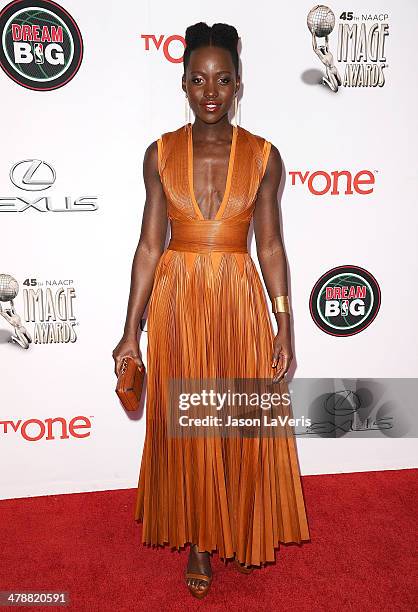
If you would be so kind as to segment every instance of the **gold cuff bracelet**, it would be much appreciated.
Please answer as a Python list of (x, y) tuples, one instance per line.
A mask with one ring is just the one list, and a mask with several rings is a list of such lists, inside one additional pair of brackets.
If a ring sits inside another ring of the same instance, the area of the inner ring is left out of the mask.
[(282, 296), (277, 296), (273, 298), (272, 303), (272, 309), (273, 313), (286, 312), (290, 314), (290, 304), (289, 299), (287, 295), (280, 295)]

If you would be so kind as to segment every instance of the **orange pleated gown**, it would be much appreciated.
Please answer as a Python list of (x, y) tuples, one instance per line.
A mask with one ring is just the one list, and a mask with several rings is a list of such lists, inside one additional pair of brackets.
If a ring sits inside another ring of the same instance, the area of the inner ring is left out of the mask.
[[(193, 148), (191, 123), (164, 134), (157, 140), (159, 171), (168, 206), (167, 212), (171, 225), (171, 239), (156, 268), (148, 315), (146, 434), (141, 463), (134, 519), (143, 523), (142, 540), (144, 544), (182, 547), (189, 543), (197, 543), (200, 551), (217, 551), (222, 559), (235, 557), (242, 563), (256, 566), (275, 560), (275, 550), (280, 544), (310, 540), (294, 436), (270, 438), (238, 438), (203, 437), (180, 439), (167, 434), (167, 380), (174, 378), (271, 378), (274, 372), (271, 367), (274, 333), (264, 292), (257, 269), (248, 251), (247, 238), (258, 189), (267, 164), (271, 143), (240, 126), (234, 127), (224, 197), (214, 219), (204, 219), (196, 200), (193, 187)], [(285, 381), (279, 383), (281, 394), (288, 389)]]

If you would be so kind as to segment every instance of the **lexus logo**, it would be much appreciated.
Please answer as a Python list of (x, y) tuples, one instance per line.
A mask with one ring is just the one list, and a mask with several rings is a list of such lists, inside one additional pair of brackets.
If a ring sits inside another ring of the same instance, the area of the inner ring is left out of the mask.
[(11, 168), (10, 175), (10, 179), (13, 184), (20, 189), (28, 191), (39, 191), (46, 190), (54, 184), (56, 177), (55, 171), (49, 163), (38, 159), (29, 159), (18, 162)]
[[(24, 212), (28, 210), (35, 210), (39, 212), (77, 212), (98, 210), (98, 196), (80, 196), (75, 198), (70, 195), (56, 195), (55, 188), (46, 193), (36, 193), (32, 196), (27, 194), (21, 193), (14, 196), (0, 196), (0, 213), (15, 212)], [(56, 173), (53, 167), (45, 161), (38, 159), (27, 159), (15, 163), (11, 169), (9, 175), (11, 182), (20, 190), (31, 192), (43, 192), (56, 184)]]

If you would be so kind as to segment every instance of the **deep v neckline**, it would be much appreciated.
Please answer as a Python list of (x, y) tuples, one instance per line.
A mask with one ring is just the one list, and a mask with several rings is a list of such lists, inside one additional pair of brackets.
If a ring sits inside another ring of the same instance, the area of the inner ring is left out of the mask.
[(220, 205), (214, 218), (206, 219), (203, 215), (195, 197), (194, 188), (194, 171), (193, 167), (194, 163), (194, 157), (192, 131), (192, 123), (187, 123), (187, 135), (188, 153), (187, 157), (188, 165), (188, 179), (190, 196), (196, 213), (201, 220), (208, 221), (214, 221), (219, 219), (223, 212), (229, 197), (231, 187), (233, 167), (234, 167), (235, 155), (238, 130), (238, 126), (232, 125), (233, 130), (229, 156), (226, 181), (224, 194)]

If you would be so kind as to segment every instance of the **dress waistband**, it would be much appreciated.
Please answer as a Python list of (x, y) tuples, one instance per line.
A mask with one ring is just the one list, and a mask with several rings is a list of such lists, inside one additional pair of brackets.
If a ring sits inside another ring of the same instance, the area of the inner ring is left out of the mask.
[(212, 251), (233, 252), (248, 252), (247, 245), (247, 241), (249, 226), (249, 221), (242, 221), (235, 223), (229, 223), (225, 220), (198, 220), (182, 221), (175, 219), (171, 219), (171, 238), (167, 248), (173, 250), (193, 252), (208, 252)]

